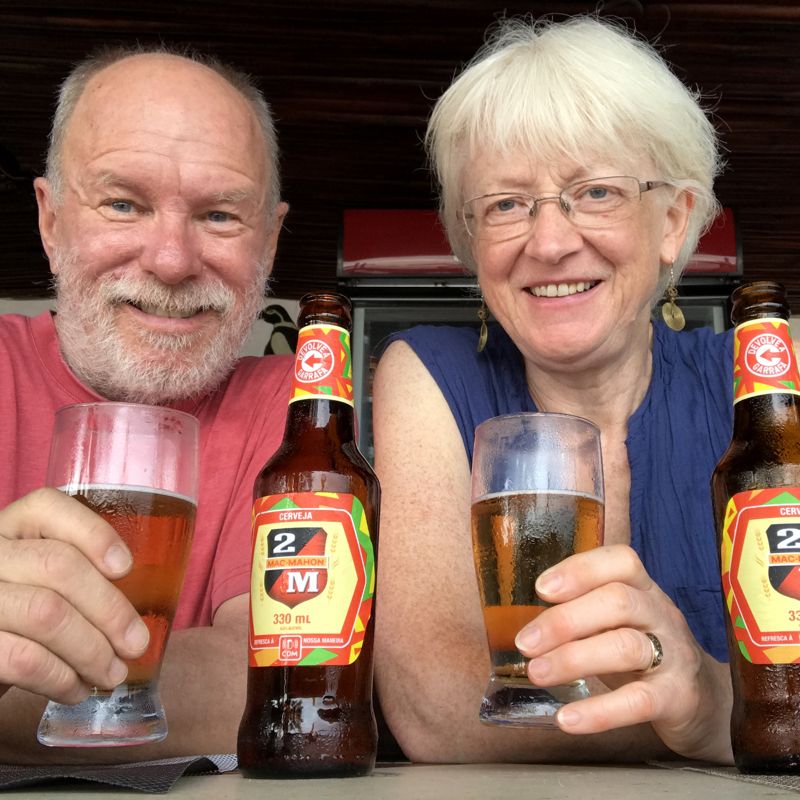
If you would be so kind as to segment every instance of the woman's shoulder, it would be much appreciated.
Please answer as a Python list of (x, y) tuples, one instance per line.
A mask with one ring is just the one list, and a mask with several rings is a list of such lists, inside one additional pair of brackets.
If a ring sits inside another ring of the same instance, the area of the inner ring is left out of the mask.
[(688, 331), (674, 332), (661, 323), (656, 323), (653, 352), (653, 382), (650, 393), (652, 409), (661, 409), (667, 414), (677, 414), (679, 409), (685, 410), (682, 420), (695, 419), (702, 428), (714, 429), (717, 440), (727, 442), (730, 435), (729, 428), (732, 416), (733, 346), (732, 331), (716, 332), (709, 328), (699, 328)]
[(459, 428), (466, 451), (470, 459), (475, 426), (487, 418), (500, 414), (532, 409), (524, 378), (524, 370), (520, 353), (499, 325), (492, 323), (489, 327), (488, 342), (482, 351), (478, 352), (479, 327), (475, 326), (418, 326), (393, 335), (387, 340), (383, 349), (393, 342), (402, 341), (409, 346), (435, 383), (446, 401)]
[(502, 387), (504, 391), (510, 391), (519, 384), (524, 387), (524, 369), (520, 353), (506, 333), (497, 323), (490, 323), (486, 345), (482, 351), (478, 350), (480, 331), (478, 326), (426, 325), (416, 326), (390, 336), (383, 345), (381, 353), (393, 342), (402, 341), (406, 343), (440, 385), (450, 384), (456, 394), (465, 391), (492, 391), (497, 387)]
[(478, 325), (419, 325), (392, 334), (381, 343), (378, 355), (382, 354), (389, 345), (396, 341), (405, 341), (423, 361), (433, 358), (438, 361), (461, 364), (470, 368), (479, 368), (492, 365), (510, 358), (516, 360), (519, 356), (518, 351), (502, 328), (495, 323), (490, 323), (486, 348), (481, 352), (477, 351), (480, 332)]
[(733, 349), (733, 339), (732, 330), (717, 332), (707, 326), (686, 331), (674, 332), (661, 322), (654, 322), (655, 340), (654, 354), (673, 362), (679, 362), (696, 367), (708, 366), (710, 369), (724, 364), (725, 369), (729, 369), (728, 356), (732, 357)]
[(478, 331), (475, 325), (443, 325), (427, 324), (414, 326), (407, 329), (390, 334), (381, 344), (380, 349), (381, 354), (393, 341), (405, 341), (416, 351), (421, 349), (439, 351), (456, 350), (460, 353), (472, 351), (476, 351)]

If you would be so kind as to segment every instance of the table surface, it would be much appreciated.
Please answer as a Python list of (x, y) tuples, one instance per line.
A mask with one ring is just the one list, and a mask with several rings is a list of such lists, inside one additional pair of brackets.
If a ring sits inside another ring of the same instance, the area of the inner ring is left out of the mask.
[[(797, 798), (797, 792), (776, 786), (769, 786), (683, 769), (667, 769), (655, 766), (523, 765), (480, 764), (476, 765), (402, 765), (381, 765), (367, 778), (280, 781), (245, 779), (238, 772), (181, 777), (167, 796), (197, 800), (307, 800), (313, 798), (360, 800), (481, 800), (524, 798), (528, 800), (555, 800), (605, 798), (609, 800), (647, 800), (651, 798), (678, 797), (682, 800), (724, 798), (728, 800), (751, 800), (759, 798)], [(72, 783), (5, 790), (4, 796), (64, 800), (147, 797), (139, 793), (97, 785)]]

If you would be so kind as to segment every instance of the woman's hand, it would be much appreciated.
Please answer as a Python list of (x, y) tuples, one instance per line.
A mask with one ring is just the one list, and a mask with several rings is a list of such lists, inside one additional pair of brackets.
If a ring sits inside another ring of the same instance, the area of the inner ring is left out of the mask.
[[(535, 584), (540, 598), (556, 604), (520, 631), (515, 642), (522, 653), (531, 659), (527, 672), (534, 685), (549, 686), (596, 675), (613, 690), (562, 707), (556, 717), (560, 729), (572, 733), (593, 733), (649, 721), (660, 738), (673, 751), (687, 757), (732, 763), (730, 740), (731, 687), (728, 667), (705, 653), (694, 638), (683, 615), (647, 574), (637, 555), (629, 546), (613, 545), (574, 555), (543, 573)], [(647, 633), (655, 634), (663, 648), (663, 662), (651, 670), (654, 651)]]

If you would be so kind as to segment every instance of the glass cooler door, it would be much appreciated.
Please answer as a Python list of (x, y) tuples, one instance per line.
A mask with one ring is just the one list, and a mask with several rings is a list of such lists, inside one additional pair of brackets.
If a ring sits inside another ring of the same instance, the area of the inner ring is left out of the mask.
[(465, 297), (444, 301), (401, 298), (389, 298), (377, 300), (363, 300), (353, 299), (353, 331), (352, 344), (354, 392), (354, 400), (358, 423), (358, 446), (370, 463), (374, 463), (374, 450), (372, 440), (372, 380), (379, 355), (386, 339), (390, 334), (421, 324), (478, 325), (477, 311), (480, 304), (478, 297)]

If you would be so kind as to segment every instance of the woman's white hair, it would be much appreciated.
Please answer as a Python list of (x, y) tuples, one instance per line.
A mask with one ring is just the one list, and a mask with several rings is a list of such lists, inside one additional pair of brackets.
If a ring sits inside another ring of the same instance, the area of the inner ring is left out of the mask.
[(430, 162), (440, 185), (441, 216), (455, 254), (469, 269), (476, 269), (460, 210), (463, 204), (462, 173), (468, 159), (483, 151), (506, 153), (525, 152), (542, 163), (603, 161), (623, 165), (650, 161), (657, 174), (636, 176), (643, 180), (662, 180), (692, 193), (695, 200), (684, 245), (674, 264), (676, 275), (684, 268), (700, 237), (718, 211), (712, 183), (722, 166), (715, 131), (700, 103), (700, 98), (676, 77), (656, 50), (619, 24), (578, 15), (561, 22), (514, 17), (500, 21), (478, 53), (435, 104), (425, 138)]

